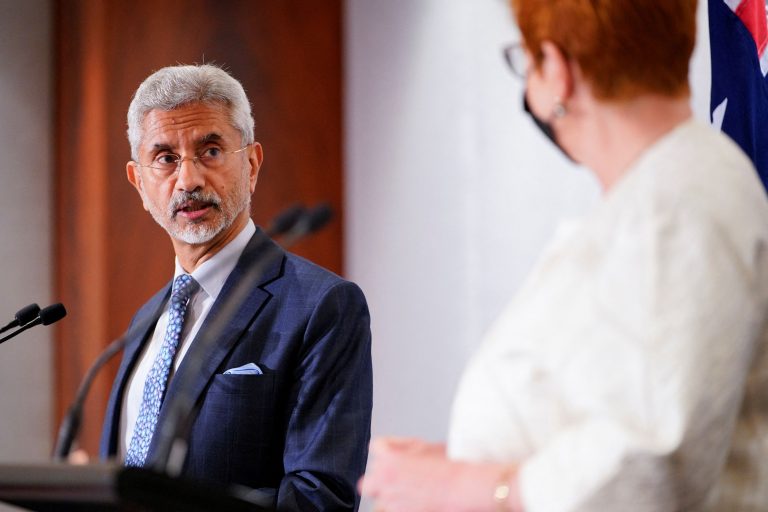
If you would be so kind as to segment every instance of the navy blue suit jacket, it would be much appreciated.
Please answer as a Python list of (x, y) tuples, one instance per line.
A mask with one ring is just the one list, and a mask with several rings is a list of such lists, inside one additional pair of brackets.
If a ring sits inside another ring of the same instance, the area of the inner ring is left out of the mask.
[[(359, 505), (355, 484), (364, 471), (370, 434), (372, 386), (369, 315), (364, 296), (357, 286), (277, 246), (260, 230), (256, 231), (226, 282), (221, 293), (167, 388), (164, 405), (174, 398), (191, 357), (202, 357), (202, 371), (193, 378), (192, 394), (196, 404), (190, 434), (189, 449), (183, 471), (184, 476), (224, 484), (235, 483), (254, 488), (277, 489), (276, 504), (278, 510), (353, 510)], [(101, 457), (113, 457), (117, 451), (121, 406), (127, 381), (170, 295), (170, 282), (137, 312), (127, 333), (129, 339), (108, 403), (101, 443)], [(247, 284), (247, 296), (208, 353), (193, 355), (203, 337), (211, 336), (211, 321), (222, 313), (224, 300), (266, 252), (272, 261)], [(261, 368), (264, 375), (222, 375), (227, 369), (241, 366), (253, 362)], [(162, 407), (156, 432), (160, 431), (168, 412)], [(147, 465), (152, 463), (158, 435), (150, 446)]]

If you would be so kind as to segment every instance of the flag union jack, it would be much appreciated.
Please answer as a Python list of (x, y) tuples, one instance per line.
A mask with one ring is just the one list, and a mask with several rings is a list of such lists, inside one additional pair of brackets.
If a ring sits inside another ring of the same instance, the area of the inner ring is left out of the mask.
[(766, 0), (708, 0), (710, 47), (712, 66), (712, 81), (710, 107), (712, 124), (734, 139), (753, 161), (764, 185), (768, 185), (768, 24), (766, 16)]

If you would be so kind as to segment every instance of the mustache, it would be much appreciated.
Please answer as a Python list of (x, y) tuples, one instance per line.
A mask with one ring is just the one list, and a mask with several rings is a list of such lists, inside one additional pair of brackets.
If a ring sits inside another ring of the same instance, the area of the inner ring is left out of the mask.
[(168, 212), (170, 217), (175, 217), (177, 213), (187, 202), (192, 201), (206, 203), (210, 204), (214, 209), (221, 210), (221, 198), (214, 192), (205, 192), (195, 190), (197, 191), (188, 192), (184, 191), (176, 193), (172, 196), (168, 206)]

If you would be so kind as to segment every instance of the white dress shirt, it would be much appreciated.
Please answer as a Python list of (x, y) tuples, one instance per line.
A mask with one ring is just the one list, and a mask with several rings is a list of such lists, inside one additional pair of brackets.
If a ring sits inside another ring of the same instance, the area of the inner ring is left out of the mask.
[(449, 456), (459, 459), (518, 463), (522, 498), (527, 512), (716, 510), (730, 512), (768, 510), (768, 362), (764, 329), (768, 291), (768, 200), (750, 162), (731, 141), (700, 122), (686, 121), (647, 150), (583, 223), (561, 230), (516, 297), (498, 319), (466, 369), (455, 400), (449, 437)]
[[(170, 379), (184, 357), (224, 285), (225, 281), (236, 265), (238, 259), (255, 232), (255, 224), (249, 219), (248, 224), (234, 239), (196, 269), (190, 275), (201, 285), (196, 294), (191, 297), (188, 305), (180, 343), (174, 361)], [(162, 345), (168, 320), (168, 304), (158, 320), (150, 342), (146, 344), (141, 355), (127, 384), (127, 391), (124, 395), (120, 420), (119, 456), (123, 459), (129, 446), (142, 401), (144, 384), (154, 361)], [(181, 274), (186, 273), (176, 258), (174, 279)]]

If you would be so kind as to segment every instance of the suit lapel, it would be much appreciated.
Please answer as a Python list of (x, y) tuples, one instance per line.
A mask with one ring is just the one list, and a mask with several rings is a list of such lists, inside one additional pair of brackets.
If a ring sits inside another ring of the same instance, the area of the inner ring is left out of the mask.
[[(210, 311), (169, 385), (157, 425), (163, 424), (171, 407), (165, 406), (184, 393), (184, 400), (191, 404), (196, 403), (228, 354), (272, 295), (263, 289), (265, 285), (280, 277), (285, 253), (258, 228), (225, 283), (219, 296)], [(159, 436), (155, 436), (150, 449), (150, 458), (156, 442)]]

